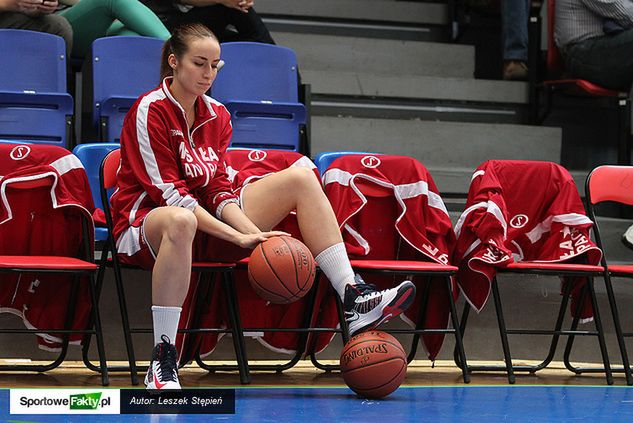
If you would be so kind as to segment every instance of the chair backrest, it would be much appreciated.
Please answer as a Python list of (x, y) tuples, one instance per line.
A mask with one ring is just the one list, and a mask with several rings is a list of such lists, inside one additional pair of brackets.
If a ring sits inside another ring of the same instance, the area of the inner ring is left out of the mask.
[(379, 155), (379, 153), (362, 152), (352, 151), (337, 151), (335, 152), (325, 152), (319, 153), (316, 157), (314, 161), (320, 174), (323, 175), (326, 170), (331, 163), (336, 159), (343, 156), (357, 154), (362, 154)]
[(100, 188), (101, 202), (104, 212), (109, 235), (112, 235), (112, 231), (114, 227), (111, 212), (109, 200), (117, 181), (117, 172), (120, 165), (121, 155), (121, 148), (110, 151), (105, 157), (101, 163), (99, 174), (99, 184)]
[[(117, 178), (117, 172), (120, 165), (121, 155), (120, 149), (116, 149), (107, 154), (103, 160), (101, 165), (100, 174), (100, 184), (102, 191), (111, 189), (116, 186)], [(104, 205), (108, 202), (104, 201)]]
[(631, 206), (633, 203), (633, 166), (602, 165), (595, 168), (588, 175), (585, 182), (585, 196), (587, 204), (587, 211), (590, 218), (594, 223), (594, 237), (598, 246), (603, 252), (601, 264), (607, 268), (607, 252), (603, 243), (599, 223), (596, 217), (595, 206), (602, 202), (613, 202)]
[(71, 120), (69, 116), (73, 114), (73, 99), (66, 91), (66, 52), (64, 40), (60, 37), (46, 33), (23, 30), (0, 29), (0, 67), (4, 76), (0, 81), (0, 139), (56, 145), (67, 149), (71, 138)]
[(64, 40), (58, 36), (42, 32), (11, 29), (0, 29), (0, 68), (4, 74), (0, 81), (0, 91), (66, 93), (67, 89), (66, 82), (66, 50)]
[(160, 60), (163, 41), (158, 38), (134, 36), (118, 36), (101, 38), (94, 41), (92, 46), (93, 56), (92, 60), (93, 70), (93, 121), (96, 126), (101, 117), (108, 116), (108, 136), (102, 137), (103, 141), (114, 141), (119, 139), (124, 116), (137, 98), (142, 94), (156, 87), (160, 82)]
[(90, 186), (94, 203), (96, 208), (103, 208), (100, 191), (100, 172), (101, 164), (106, 155), (112, 151), (120, 148), (120, 144), (116, 143), (88, 143), (77, 145), (73, 150), (73, 154), (79, 158), (85, 168)]
[(212, 88), (212, 96), (220, 102), (226, 102), (238, 100), (248, 100), (278, 102), (298, 102), (298, 76), (296, 55), (293, 50), (282, 46), (251, 42), (232, 42), (221, 44), (221, 56), (225, 63), (224, 68), (219, 72)]
[(633, 205), (633, 166), (626, 166), (604, 165), (596, 168), (588, 175), (585, 186), (586, 198), (590, 205), (594, 205), (606, 201), (611, 201), (627, 205)]

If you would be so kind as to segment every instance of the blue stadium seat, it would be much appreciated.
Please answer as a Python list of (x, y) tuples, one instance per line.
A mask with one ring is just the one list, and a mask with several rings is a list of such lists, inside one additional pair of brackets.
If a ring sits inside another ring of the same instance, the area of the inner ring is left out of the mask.
[(346, 155), (359, 154), (365, 154), (378, 155), (379, 153), (362, 152), (354, 151), (338, 151), (336, 152), (327, 152), (319, 153), (316, 157), (314, 161), (320, 174), (323, 175), (329, 166), (334, 160), (338, 158)]
[(134, 36), (118, 36), (101, 38), (94, 41), (92, 48), (93, 57), (92, 61), (93, 69), (93, 123), (99, 127), (100, 140), (106, 142), (119, 142), (121, 129), (125, 115), (132, 105), (140, 95), (157, 87), (160, 81), (160, 60), (163, 41), (157, 38)]
[[(99, 172), (102, 161), (108, 153), (121, 147), (118, 143), (87, 143), (78, 145), (73, 150), (73, 154), (79, 158), (86, 171), (95, 207), (103, 210), (103, 206), (100, 193), (100, 185)], [(95, 229), (95, 241), (105, 241), (108, 235), (106, 227), (101, 227), (97, 226)]]
[(66, 80), (66, 50), (64, 40), (60, 37), (47, 33), (10, 29), (0, 29), (0, 68), (4, 74), (0, 81), (0, 139), (22, 142), (44, 143), (69, 148), (72, 130), (73, 98), (67, 93)]
[(222, 43), (221, 56), (225, 63), (212, 88), (212, 96), (226, 106), (232, 116), (233, 132), (232, 145), (238, 147), (290, 150), (308, 154), (308, 144), (306, 130), (307, 114), (305, 106), (299, 102), (299, 92), (297, 62), (295, 52), (287, 47), (251, 42)]

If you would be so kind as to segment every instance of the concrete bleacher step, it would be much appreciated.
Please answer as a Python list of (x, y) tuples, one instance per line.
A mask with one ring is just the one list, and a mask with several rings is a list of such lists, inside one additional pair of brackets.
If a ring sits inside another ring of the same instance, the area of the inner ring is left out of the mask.
[(311, 84), (313, 113), (321, 115), (334, 115), (341, 114), (362, 117), (422, 118), (432, 120), (443, 120), (516, 123), (524, 122), (528, 103), (528, 83), (493, 80), (477, 80), (473, 78), (474, 51), (471, 46), (411, 41), (385, 40), (373, 40), (365, 38), (308, 34), (274, 33), (275, 37), (280, 44), (291, 48), (296, 52), (303, 83)]
[(457, 78), (411, 75), (379, 75), (366, 72), (355, 72), (315, 71), (307, 69), (302, 71), (302, 81), (311, 85), (312, 95), (312, 113), (321, 115), (342, 114), (363, 117), (376, 117), (419, 118), (437, 120), (517, 123), (524, 122), (528, 103), (528, 83), (493, 80), (477, 80), (470, 78)]
[(473, 78), (475, 58), (473, 46), (415, 41), (376, 39), (314, 34), (302, 34), (282, 32), (271, 33), (277, 44), (291, 48), (296, 52), (300, 71), (345, 72), (362, 73), (389, 76), (417, 75), (468, 78)]
[(381, 38), (432, 40), (446, 39), (448, 34), (448, 8), (447, 3), (383, 0), (257, 0), (256, 9), (270, 29), (276, 31), (301, 32), (344, 35), (362, 34), (363, 36)]
[(312, 116), (312, 155), (322, 152), (346, 150), (357, 151), (369, 151), (392, 154), (412, 156), (421, 161), (431, 172), (441, 192), (463, 194), (467, 192), (473, 170), (481, 163), (489, 159), (514, 159), (560, 161), (561, 133), (560, 128), (527, 126), (510, 124), (488, 124), (457, 122), (446, 122), (394, 119), (378, 119), (325, 116)]

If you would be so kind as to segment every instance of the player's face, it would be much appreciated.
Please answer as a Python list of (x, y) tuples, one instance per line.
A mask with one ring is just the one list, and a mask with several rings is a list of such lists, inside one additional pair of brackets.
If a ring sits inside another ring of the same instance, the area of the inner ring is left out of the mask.
[(220, 60), (220, 47), (218, 42), (214, 39), (210, 37), (192, 38), (188, 44), (188, 51), (179, 59), (174, 56), (170, 56), (170, 64), (174, 70), (174, 82), (178, 84), (187, 94), (199, 96), (205, 93), (211, 86), (217, 75), (218, 68), (218, 64)]

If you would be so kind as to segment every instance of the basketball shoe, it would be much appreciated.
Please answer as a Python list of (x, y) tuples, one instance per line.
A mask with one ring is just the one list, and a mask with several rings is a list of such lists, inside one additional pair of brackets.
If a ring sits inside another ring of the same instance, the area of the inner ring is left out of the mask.
[(365, 283), (359, 275), (355, 275), (355, 285), (347, 284), (345, 289), (344, 302), (344, 306), (346, 318), (348, 325), (350, 336), (363, 331), (372, 329), (398, 315), (405, 311), (411, 304), (415, 296), (415, 285), (409, 281), (405, 281), (393, 288), (378, 291), (374, 285)]
[(181, 386), (178, 379), (177, 352), (175, 346), (171, 344), (169, 339), (166, 335), (162, 335), (161, 342), (155, 346), (152, 353), (152, 358), (145, 379), (146, 390), (156, 392), (160, 392), (166, 390), (180, 390)]

